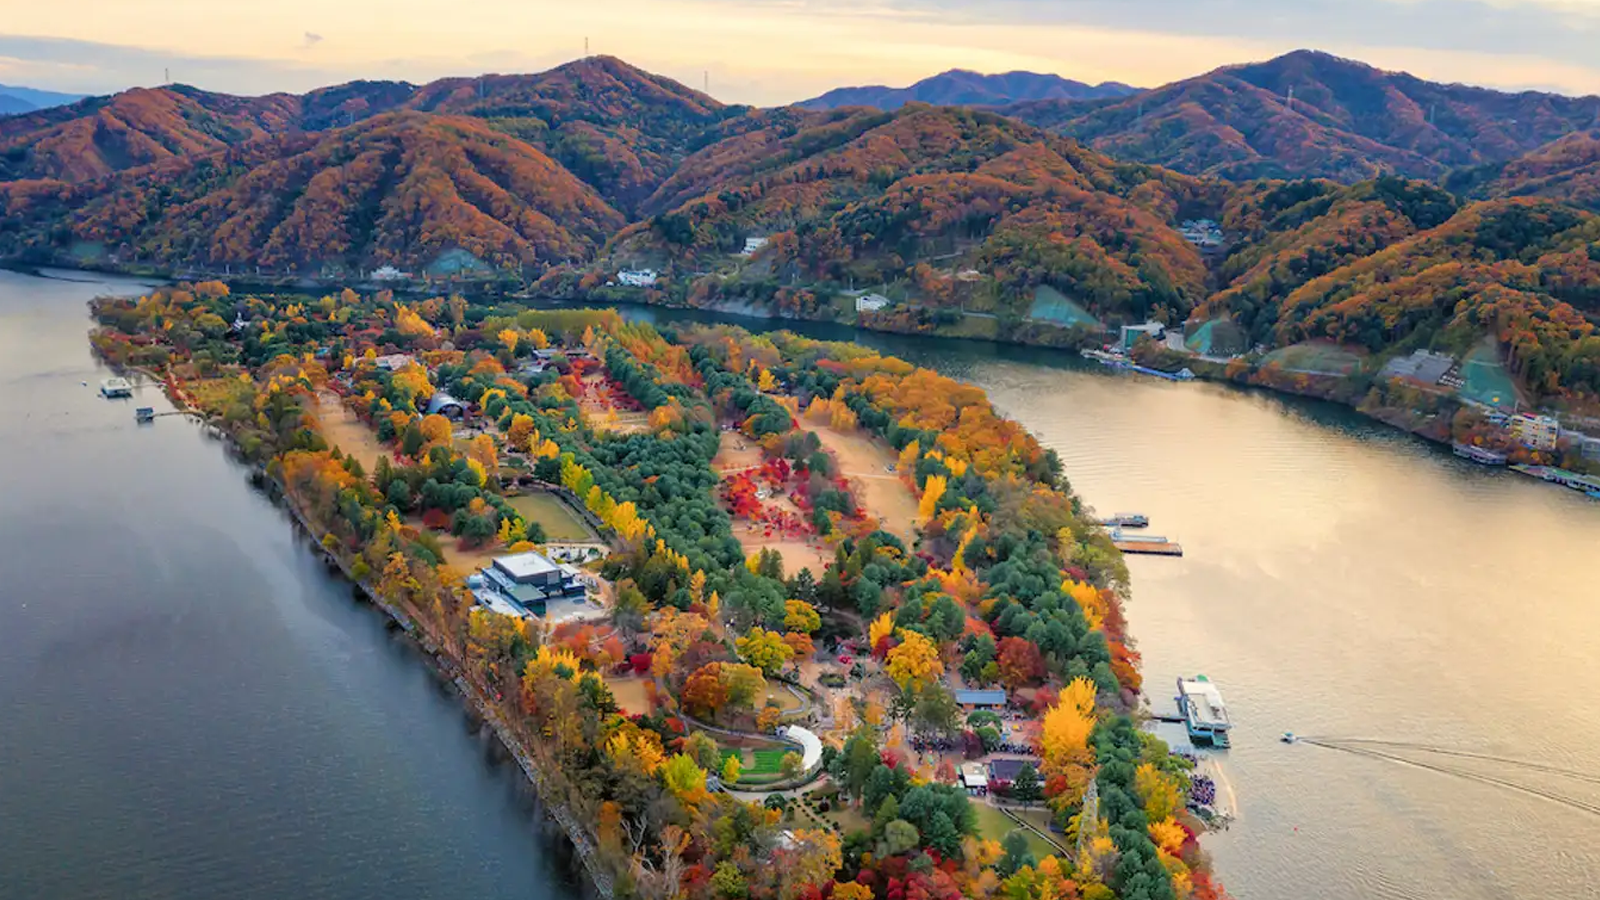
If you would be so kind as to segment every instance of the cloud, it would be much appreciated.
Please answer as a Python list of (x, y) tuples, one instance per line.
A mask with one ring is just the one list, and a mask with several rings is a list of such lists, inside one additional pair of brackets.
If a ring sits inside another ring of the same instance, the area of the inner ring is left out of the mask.
[(309, 31), (304, 32), (304, 42), (301, 49), (310, 49), (320, 43), (324, 40), (323, 36)]
[[(896, 11), (947, 20), (966, 18), (1046, 25), (1080, 26), (1198, 36), (1241, 38), (1314, 48), (1335, 46), (1395, 48), (1517, 56), (1535, 56), (1567, 64), (1594, 68), (1600, 33), (1600, 4), (1580, 4), (1549, 0), (992, 0), (880, 0)], [(798, 0), (819, 10), (833, 9), (837, 0)]]
[(204, 56), (129, 46), (59, 38), (0, 34), (0, 68), (13, 80), (83, 93), (112, 93), (134, 85), (162, 84), (165, 73), (170, 71), (171, 81), (216, 89), (261, 92), (254, 86), (271, 85), (272, 90), (307, 89), (325, 83), (331, 73), (298, 65), (292, 61), (222, 56)]

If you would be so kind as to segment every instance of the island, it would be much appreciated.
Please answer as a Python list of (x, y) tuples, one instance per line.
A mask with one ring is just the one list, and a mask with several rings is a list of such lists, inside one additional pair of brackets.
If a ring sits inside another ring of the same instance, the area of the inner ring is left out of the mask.
[(330, 562), (416, 639), (523, 766), (605, 897), (902, 900), (913, 897), (1212, 898), (1225, 896), (1200, 847), (1211, 787), (1193, 763), (1142, 727), (1140, 662), (1122, 612), (1130, 581), (1119, 551), (1064, 475), (1059, 459), (1018, 424), (999, 415), (981, 390), (859, 346), (700, 324), (658, 330), (603, 309), (534, 309), (444, 297), (406, 302), (387, 292), (244, 296), (215, 281), (162, 287), (142, 297), (97, 300), (94, 346), (111, 365), (161, 381), (174, 405), (224, 435)]

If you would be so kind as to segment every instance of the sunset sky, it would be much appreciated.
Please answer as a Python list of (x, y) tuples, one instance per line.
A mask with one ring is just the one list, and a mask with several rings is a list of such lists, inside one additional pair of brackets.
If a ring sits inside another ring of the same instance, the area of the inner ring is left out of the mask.
[(1307, 46), (1437, 80), (1582, 93), (1600, 93), (1600, 0), (953, 0), (588, 0), (579, 3), (544, 0), (234, 0), (0, 0), (0, 82), (86, 93), (161, 83), (167, 67), (176, 81), (239, 94), (297, 90), (359, 78), (392, 78), (419, 82), (446, 75), (542, 70), (582, 55), (586, 36), (594, 53), (607, 53), (699, 88), (708, 71), (712, 94), (725, 101), (768, 105), (803, 99), (842, 84), (903, 84), (949, 68), (1053, 72), (1083, 81), (1114, 80), (1149, 87), (1232, 63), (1263, 59)]

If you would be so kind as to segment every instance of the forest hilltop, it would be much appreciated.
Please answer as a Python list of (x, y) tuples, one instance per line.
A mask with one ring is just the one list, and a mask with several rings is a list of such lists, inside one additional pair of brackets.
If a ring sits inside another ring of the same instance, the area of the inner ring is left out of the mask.
[(190, 274), (357, 280), (384, 266), (393, 278), (484, 278), (553, 295), (760, 308), (881, 327), (1071, 346), (1098, 330), (1153, 319), (1193, 332), (1212, 322), (1230, 337), (1205, 353), (1331, 342), (1364, 373), (1396, 355), (1433, 348), (1461, 357), (1482, 344), (1529, 403), (1588, 403), (1600, 392), (1600, 130), (1600, 99), (1444, 85), (1307, 50), (1125, 95), (993, 105), (1009, 80), (967, 79), (992, 91), (936, 93), (957, 106), (865, 98), (892, 110), (735, 107), (612, 58), (591, 57), (538, 74), (446, 79), (426, 85), (360, 81), (299, 94), (237, 97), (180, 86), (134, 90), (0, 119), (0, 254), (10, 260)]

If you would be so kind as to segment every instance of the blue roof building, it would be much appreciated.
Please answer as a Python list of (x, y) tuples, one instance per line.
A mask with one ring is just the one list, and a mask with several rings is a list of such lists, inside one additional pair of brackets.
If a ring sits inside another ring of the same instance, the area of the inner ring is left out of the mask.
[(1004, 690), (996, 689), (988, 690), (958, 690), (953, 693), (957, 703), (965, 707), (987, 708), (1002, 707), (1007, 704), (1007, 695)]

